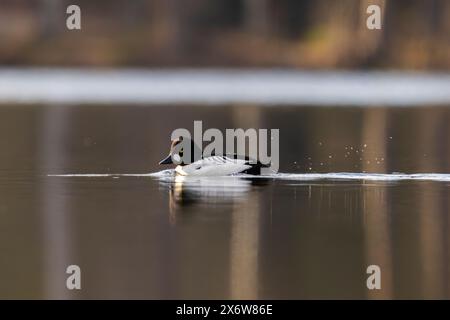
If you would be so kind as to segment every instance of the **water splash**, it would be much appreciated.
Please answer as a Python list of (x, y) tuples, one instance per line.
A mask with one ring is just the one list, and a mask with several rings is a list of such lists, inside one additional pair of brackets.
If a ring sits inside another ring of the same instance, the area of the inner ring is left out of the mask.
[(272, 176), (277, 179), (306, 181), (311, 180), (359, 180), (382, 181), (401, 181), (408, 180), (431, 181), (444, 181), (442, 182), (450, 181), (450, 174), (434, 173), (418, 173), (414, 174), (396, 173), (383, 174), (371, 173), (351, 173), (344, 172), (340, 173), (315, 173), (295, 174), (279, 173)]

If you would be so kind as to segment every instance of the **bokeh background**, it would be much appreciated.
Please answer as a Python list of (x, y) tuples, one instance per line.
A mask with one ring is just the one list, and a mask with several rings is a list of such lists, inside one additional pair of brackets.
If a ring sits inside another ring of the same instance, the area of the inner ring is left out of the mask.
[[(346, 0), (340, 1), (318, 0), (215, 0), (136, 0), (132, 1), (114, 0), (109, 1), (27, 0), (3, 0), (0, 5), (0, 64), (36, 66), (85, 66), (206, 67), (210, 66), (235, 67), (274, 67), (320, 69), (349, 68), (353, 69), (366, 68), (429, 70), (449, 70), (450, 3), (445, 0)], [(82, 32), (75, 32), (65, 29), (66, 14), (65, 10), (69, 4), (78, 4), (82, 9)], [(382, 9), (382, 29), (374, 31), (366, 29), (366, 8), (371, 4), (378, 4)]]

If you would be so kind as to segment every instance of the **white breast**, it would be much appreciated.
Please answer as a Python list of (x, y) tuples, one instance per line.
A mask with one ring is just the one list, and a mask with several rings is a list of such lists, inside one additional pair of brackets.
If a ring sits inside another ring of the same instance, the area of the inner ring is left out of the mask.
[(212, 156), (195, 162), (191, 164), (183, 166), (177, 166), (175, 170), (179, 175), (188, 176), (223, 176), (235, 174), (239, 173), (252, 167), (250, 165), (246, 164), (246, 160), (236, 159), (232, 159), (227, 157), (217, 156)]

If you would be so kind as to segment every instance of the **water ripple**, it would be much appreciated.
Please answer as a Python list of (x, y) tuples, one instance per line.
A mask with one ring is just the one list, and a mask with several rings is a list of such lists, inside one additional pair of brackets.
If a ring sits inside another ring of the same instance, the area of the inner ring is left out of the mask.
[[(372, 173), (357, 173), (342, 172), (338, 173), (282, 173), (260, 176), (247, 175), (243, 174), (234, 176), (245, 178), (257, 178), (287, 180), (309, 181), (316, 180), (359, 180), (382, 181), (402, 181), (406, 180), (427, 181), (441, 181), (445, 182), (450, 181), (450, 174), (438, 173), (416, 173), (412, 174), (400, 173), (390, 173), (386, 174)], [(151, 173), (125, 174), (118, 173), (114, 174), (99, 174), (95, 173), (87, 174), (78, 173), (60, 174), (48, 174), (47, 177), (132, 177), (141, 177), (170, 178), (174, 177), (174, 170), (172, 169)]]

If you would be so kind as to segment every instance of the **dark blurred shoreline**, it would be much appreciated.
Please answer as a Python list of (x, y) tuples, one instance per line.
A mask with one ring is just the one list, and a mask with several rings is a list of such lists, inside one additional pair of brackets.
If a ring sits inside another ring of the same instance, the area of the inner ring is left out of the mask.
[[(128, 1), (122, 0), (102, 1), (34, 0), (2, 0), (0, 7), (0, 65), (55, 66), (208, 67), (271, 67), (313, 69), (377, 69), (450, 70), (450, 2), (446, 0), (351, 0), (341, 1), (319, 0), (290, 1), (250, 0), (222, 0), (218, 1), (196, 0), (142, 0)], [(367, 30), (365, 23), (367, 16), (366, 9), (369, 4), (379, 4), (383, 9), (382, 30)], [(67, 16), (65, 8), (70, 4), (79, 4), (82, 12), (82, 29), (78, 31), (68, 31), (65, 24)]]

